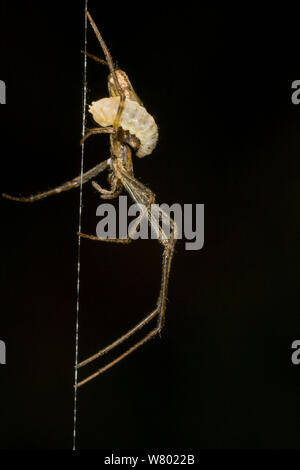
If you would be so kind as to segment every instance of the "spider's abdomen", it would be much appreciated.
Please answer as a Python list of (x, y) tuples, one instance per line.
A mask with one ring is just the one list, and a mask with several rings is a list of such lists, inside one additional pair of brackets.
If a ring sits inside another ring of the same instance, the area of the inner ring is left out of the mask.
[[(126, 131), (128, 131), (139, 139), (141, 143), (136, 153), (139, 158), (151, 154), (157, 143), (158, 137), (158, 129), (154, 119), (146, 110), (145, 108), (135, 101), (128, 99), (126, 99), (120, 119), (120, 126)], [(104, 98), (95, 102), (90, 105), (89, 110), (93, 116), (94, 120), (100, 125), (104, 127), (111, 126), (114, 124), (120, 100), (119, 96), (116, 97)]]

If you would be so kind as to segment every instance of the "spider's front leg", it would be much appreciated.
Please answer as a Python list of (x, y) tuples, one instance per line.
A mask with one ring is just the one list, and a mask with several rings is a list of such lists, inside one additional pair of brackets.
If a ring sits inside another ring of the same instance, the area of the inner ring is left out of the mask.
[(66, 191), (79, 187), (82, 184), (84, 184), (105, 170), (110, 166), (110, 159), (102, 162), (86, 172), (81, 175), (55, 188), (39, 193), (25, 197), (12, 196), (5, 193), (2, 194), (3, 197), (12, 200), (20, 202), (34, 202), (47, 197)]

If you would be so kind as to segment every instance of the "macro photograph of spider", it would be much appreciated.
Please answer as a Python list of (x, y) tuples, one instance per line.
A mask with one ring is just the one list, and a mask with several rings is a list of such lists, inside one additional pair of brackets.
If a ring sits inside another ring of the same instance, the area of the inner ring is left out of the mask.
[[(130, 4), (120, 7), (88, 0), (72, 5), (31, 2), (18, 6), (0, 0), (1, 107), (2, 177), (1, 199), (2, 231), (0, 346), (0, 450), (98, 450), (101, 464), (135, 464), (139, 462), (202, 463), (201, 451), (298, 449), (299, 379), (297, 372), (300, 323), (297, 313), (297, 232), (296, 215), (300, 115), (295, 97), (297, 78), (289, 68), (294, 53), (293, 28), (289, 27), (291, 37), (278, 44), (276, 21), (286, 24), (283, 13), (266, 22), (263, 13), (204, 4), (197, 15), (185, 5), (170, 7), (160, 4), (144, 12)], [(280, 66), (291, 82), (273, 73)]]
[[(158, 129), (153, 117), (148, 114), (134, 90), (125, 72), (121, 70), (116, 70), (107, 47), (96, 25), (88, 11), (85, 12), (105, 55), (105, 60), (96, 57), (96, 61), (103, 62), (109, 69), (108, 86), (110, 97), (95, 102), (89, 107), (95, 121), (102, 127), (90, 128), (83, 136), (82, 143), (93, 134), (110, 133), (110, 158), (92, 168), (83, 174), (53, 189), (26, 197), (19, 197), (3, 194), (6, 199), (22, 202), (33, 202), (77, 187), (87, 182), (109, 168), (111, 189), (104, 189), (93, 179), (92, 184), (104, 199), (112, 199), (119, 196), (124, 187), (137, 204), (143, 204), (147, 209), (150, 215), (151, 226), (158, 234), (158, 239), (163, 246), (162, 275), (160, 292), (155, 309), (133, 328), (109, 345), (92, 356), (76, 365), (76, 368), (80, 368), (110, 351), (131, 336), (154, 318), (158, 317), (157, 326), (143, 338), (118, 357), (85, 379), (75, 384), (76, 388), (87, 382), (111, 367), (160, 332), (163, 326), (166, 304), (168, 283), (175, 242), (174, 234), (175, 230), (174, 221), (169, 217), (171, 233), (169, 238), (163, 237), (162, 230), (159, 225), (151, 216), (151, 206), (155, 201), (155, 196), (153, 192), (134, 178), (131, 147), (137, 151), (136, 155), (141, 158), (152, 153), (158, 139)], [(126, 244), (132, 241), (130, 234), (125, 238), (110, 239), (79, 233), (79, 236), (96, 241), (113, 242)]]

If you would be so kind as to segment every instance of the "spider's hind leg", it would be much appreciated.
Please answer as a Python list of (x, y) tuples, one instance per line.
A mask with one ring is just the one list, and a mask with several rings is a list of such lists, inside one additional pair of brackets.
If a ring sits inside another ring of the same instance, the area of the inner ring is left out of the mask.
[(121, 181), (136, 202), (140, 205), (148, 201), (147, 210), (151, 222), (150, 223), (157, 235), (158, 240), (163, 246), (161, 283), (159, 296), (157, 302), (156, 308), (137, 325), (130, 330), (115, 341), (92, 356), (83, 361), (78, 364), (78, 368), (82, 367), (111, 351), (128, 339), (157, 316), (157, 322), (155, 327), (137, 342), (130, 347), (122, 354), (117, 357), (77, 384), (77, 388), (88, 382), (112, 367), (161, 332), (164, 322), (167, 299), (168, 284), (175, 243), (177, 236), (177, 228), (175, 223), (168, 214), (161, 211), (165, 221), (169, 223), (170, 231), (169, 238), (151, 213), (151, 203), (155, 198), (154, 194), (142, 184), (125, 172), (121, 173)]
[(118, 346), (128, 339), (139, 330), (149, 323), (153, 319), (158, 316), (156, 327), (129, 348), (122, 354), (118, 356), (107, 364), (99, 369), (94, 373), (77, 383), (77, 388), (92, 380), (121, 361), (158, 334), (160, 334), (163, 325), (166, 306), (168, 282), (173, 253), (173, 249), (166, 245), (163, 254), (163, 268), (160, 293), (156, 308), (137, 325), (115, 341), (92, 356), (83, 361), (78, 364), (77, 368), (80, 368), (100, 357), (104, 355)]
[(77, 232), (80, 237), (89, 239), (95, 241), (101, 241), (115, 243), (120, 243), (127, 244), (131, 242), (132, 240), (132, 239), (128, 237), (124, 238), (108, 238), (100, 237), (93, 235), (86, 234), (81, 232)]

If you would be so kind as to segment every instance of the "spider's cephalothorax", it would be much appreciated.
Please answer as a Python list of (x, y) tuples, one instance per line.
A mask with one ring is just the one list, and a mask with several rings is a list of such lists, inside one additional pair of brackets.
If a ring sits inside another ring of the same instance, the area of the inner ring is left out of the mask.
[[(177, 237), (177, 228), (170, 216), (160, 209), (161, 220), (164, 220), (164, 226), (169, 225), (169, 234), (162, 228), (159, 222), (152, 214), (151, 206), (155, 201), (155, 196), (153, 192), (134, 177), (131, 153), (134, 151), (139, 158), (151, 154), (157, 143), (158, 137), (158, 129), (153, 117), (147, 112), (132, 86), (125, 72), (115, 69), (110, 54), (102, 37), (90, 14), (85, 12), (103, 50), (106, 60), (100, 59), (90, 54), (86, 54), (103, 63), (109, 67), (108, 87), (110, 97), (101, 99), (92, 103), (89, 109), (94, 119), (100, 126), (89, 130), (81, 140), (82, 144), (90, 135), (105, 133), (110, 134), (110, 157), (76, 178), (50, 190), (26, 197), (17, 197), (4, 194), (6, 198), (23, 202), (32, 202), (78, 187), (94, 178), (105, 170), (109, 170), (109, 183), (111, 187), (109, 190), (102, 188), (96, 181), (92, 181), (93, 187), (100, 193), (102, 198), (107, 199), (116, 198), (124, 188), (134, 201), (148, 217), (149, 223), (159, 242), (163, 246), (161, 284), (159, 295), (154, 310), (150, 313), (131, 329), (112, 343), (92, 356), (75, 365), (79, 368), (104, 355), (118, 346), (156, 318), (156, 324), (152, 330), (146, 334), (137, 342), (123, 353), (88, 377), (74, 386), (79, 387), (113, 366), (160, 332), (163, 326), (166, 306), (168, 283), (175, 242)], [(122, 243), (129, 243), (132, 239), (130, 232), (125, 239), (110, 239), (79, 233), (81, 237), (99, 241)]]

